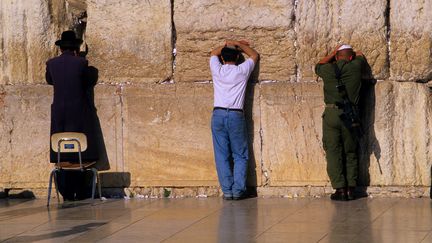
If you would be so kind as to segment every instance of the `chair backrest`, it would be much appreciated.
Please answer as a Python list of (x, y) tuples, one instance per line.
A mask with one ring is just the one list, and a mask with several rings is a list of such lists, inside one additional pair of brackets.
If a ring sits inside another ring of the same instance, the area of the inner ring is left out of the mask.
[[(51, 146), (54, 152), (68, 153), (69, 152), (79, 152), (79, 148), (81, 145), (81, 152), (84, 152), (87, 148), (87, 139), (85, 134), (84, 133), (72, 132), (63, 132), (61, 133), (56, 133), (51, 136)], [(59, 149), (59, 143), (60, 145), (60, 152)]]

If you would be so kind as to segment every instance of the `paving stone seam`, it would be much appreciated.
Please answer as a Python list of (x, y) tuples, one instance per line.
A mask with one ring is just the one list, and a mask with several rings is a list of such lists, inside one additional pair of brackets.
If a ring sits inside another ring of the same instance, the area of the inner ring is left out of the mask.
[(298, 212), (303, 209), (310, 204), (311, 204), (311, 200), (308, 200), (310, 201), (298, 209), (288, 214), (283, 216), (282, 219), (281, 219), (275, 223), (269, 226), (268, 227), (268, 228), (264, 230), (260, 233), (255, 236), (255, 239), (257, 239), (267, 232), (276, 225), (280, 223), (291, 215), (292, 215)]
[(186, 230), (196, 224), (209, 217), (209, 216), (214, 214), (224, 208), (224, 206), (220, 207), (221, 208), (216, 209), (209, 214), (197, 220), (190, 224), (186, 227), (178, 231), (166, 238), (161, 241), (162, 242), (164, 242), (168, 240), (178, 234)]

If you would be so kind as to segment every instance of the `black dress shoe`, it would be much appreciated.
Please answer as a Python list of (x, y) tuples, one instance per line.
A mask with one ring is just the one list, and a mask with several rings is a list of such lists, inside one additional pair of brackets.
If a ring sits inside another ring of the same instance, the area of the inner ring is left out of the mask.
[(248, 198), (247, 194), (246, 193), (239, 196), (233, 196), (233, 200), (242, 200)]
[(229, 200), (227, 201), (233, 200), (233, 196), (229, 195), (228, 196), (224, 195), (223, 196), (223, 200)]
[(355, 200), (355, 187), (348, 187), (347, 190), (347, 200)]
[(330, 198), (332, 199), (330, 200), (341, 201), (346, 201), (348, 200), (347, 193), (345, 188), (338, 188), (335, 193), (331, 194)]

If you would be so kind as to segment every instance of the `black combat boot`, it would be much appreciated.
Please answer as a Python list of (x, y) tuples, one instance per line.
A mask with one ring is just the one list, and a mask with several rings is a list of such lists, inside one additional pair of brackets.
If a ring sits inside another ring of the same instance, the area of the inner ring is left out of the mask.
[(347, 187), (347, 199), (350, 200), (355, 200), (355, 187)]
[(347, 201), (348, 199), (347, 195), (347, 191), (346, 188), (337, 188), (335, 192), (336, 193), (331, 194), (331, 197), (330, 195), (331, 200), (340, 201)]

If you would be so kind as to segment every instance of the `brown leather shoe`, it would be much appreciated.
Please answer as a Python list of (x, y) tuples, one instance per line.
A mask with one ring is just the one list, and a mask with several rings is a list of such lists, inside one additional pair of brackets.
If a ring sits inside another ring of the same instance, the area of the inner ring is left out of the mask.
[(337, 189), (336, 189), (335, 193), (331, 194), (330, 198), (332, 199), (330, 200), (341, 201), (347, 201), (348, 199), (347, 195), (347, 191), (346, 188), (339, 188)]
[(355, 200), (355, 187), (347, 187), (347, 200)]

